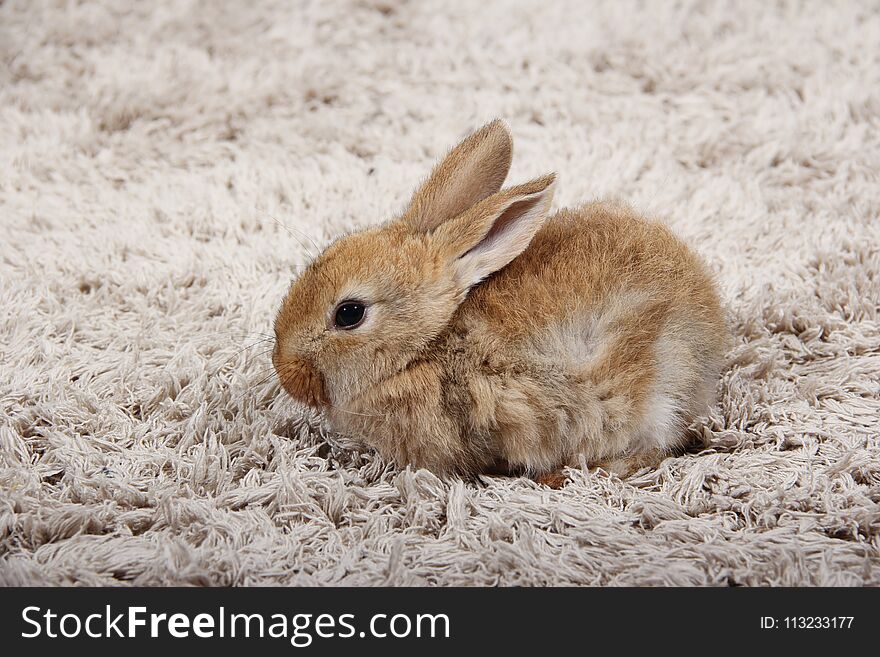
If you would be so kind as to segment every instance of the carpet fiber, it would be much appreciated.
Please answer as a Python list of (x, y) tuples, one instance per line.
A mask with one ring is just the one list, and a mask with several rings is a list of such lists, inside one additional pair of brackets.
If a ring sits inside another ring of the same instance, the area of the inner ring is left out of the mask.
[[(63, 584), (818, 585), (880, 584), (880, 459), (878, 377), (880, 370), (880, 8), (876, 3), (548, 2), (229, 2), (86, 3), (5, 1), (0, 9), (0, 583)], [(483, 487), (438, 479), (427, 471), (397, 470), (326, 432), (319, 417), (284, 398), (267, 355), (273, 315), (296, 268), (337, 234), (393, 216), (437, 157), (468, 131), (495, 116), (509, 120), (516, 142), (511, 182), (557, 170), (557, 206), (603, 197), (619, 198), (664, 221), (705, 256), (719, 279), (735, 339), (719, 388), (719, 403), (701, 427), (702, 445), (627, 479), (574, 470), (567, 488), (554, 492), (525, 479), (487, 478)]]

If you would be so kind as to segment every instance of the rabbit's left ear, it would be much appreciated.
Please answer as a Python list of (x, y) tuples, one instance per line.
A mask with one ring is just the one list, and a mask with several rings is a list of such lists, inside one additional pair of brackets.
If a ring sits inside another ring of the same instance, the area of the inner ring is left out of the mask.
[(401, 219), (403, 225), (418, 232), (429, 232), (444, 222), (457, 216), (472, 206), (500, 189), (511, 165), (512, 139), (507, 124), (500, 120), (495, 120), (472, 134), (454, 148), (435, 167), (429, 177), (415, 193), (408, 208)]
[(527, 183), (501, 191), (485, 199), (454, 219), (446, 222), (436, 229), (432, 237), (441, 253), (447, 260), (460, 290), (464, 292), (494, 272), (504, 267), (525, 250), (535, 235), (547, 219), (552, 199), (555, 175), (551, 174)]

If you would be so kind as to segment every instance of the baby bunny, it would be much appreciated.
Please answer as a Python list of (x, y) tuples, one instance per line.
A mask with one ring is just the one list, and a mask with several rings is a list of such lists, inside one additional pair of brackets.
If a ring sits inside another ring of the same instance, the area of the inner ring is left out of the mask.
[(440, 475), (472, 477), (487, 472), (524, 473), (546, 482), (557, 482), (562, 467), (582, 462), (622, 474), (653, 463), (682, 445), (686, 427), (712, 403), (727, 334), (718, 297), (705, 264), (664, 226), (638, 217), (629, 208), (609, 203), (592, 203), (550, 214), (554, 174), (501, 190), (511, 162), (512, 142), (506, 124), (496, 120), (469, 136), (440, 162), (400, 216), (375, 228), (340, 238), (323, 251), (294, 281), (276, 318), (273, 363), (285, 390), (295, 399), (323, 411), (334, 431), (355, 437), (398, 464), (429, 468)]

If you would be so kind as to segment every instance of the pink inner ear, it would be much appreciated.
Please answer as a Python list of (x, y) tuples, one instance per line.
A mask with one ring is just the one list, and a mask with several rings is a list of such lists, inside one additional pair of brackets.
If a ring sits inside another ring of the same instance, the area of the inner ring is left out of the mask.
[(530, 198), (513, 203), (509, 206), (496, 218), (488, 232), (479, 242), (461, 256), (463, 257), (478, 249), (482, 249), (489, 248), (498, 237), (513, 227), (517, 219), (522, 218), (536, 203), (540, 202), (541, 198), (537, 197), (535, 198)]

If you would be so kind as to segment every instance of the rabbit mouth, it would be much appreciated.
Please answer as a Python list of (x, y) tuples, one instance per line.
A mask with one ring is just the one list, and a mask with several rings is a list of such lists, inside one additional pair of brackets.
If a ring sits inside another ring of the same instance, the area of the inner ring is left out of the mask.
[(294, 359), (274, 359), (274, 365), (283, 388), (295, 400), (317, 409), (322, 409), (330, 403), (326, 394), (323, 375), (309, 362), (300, 358)]

